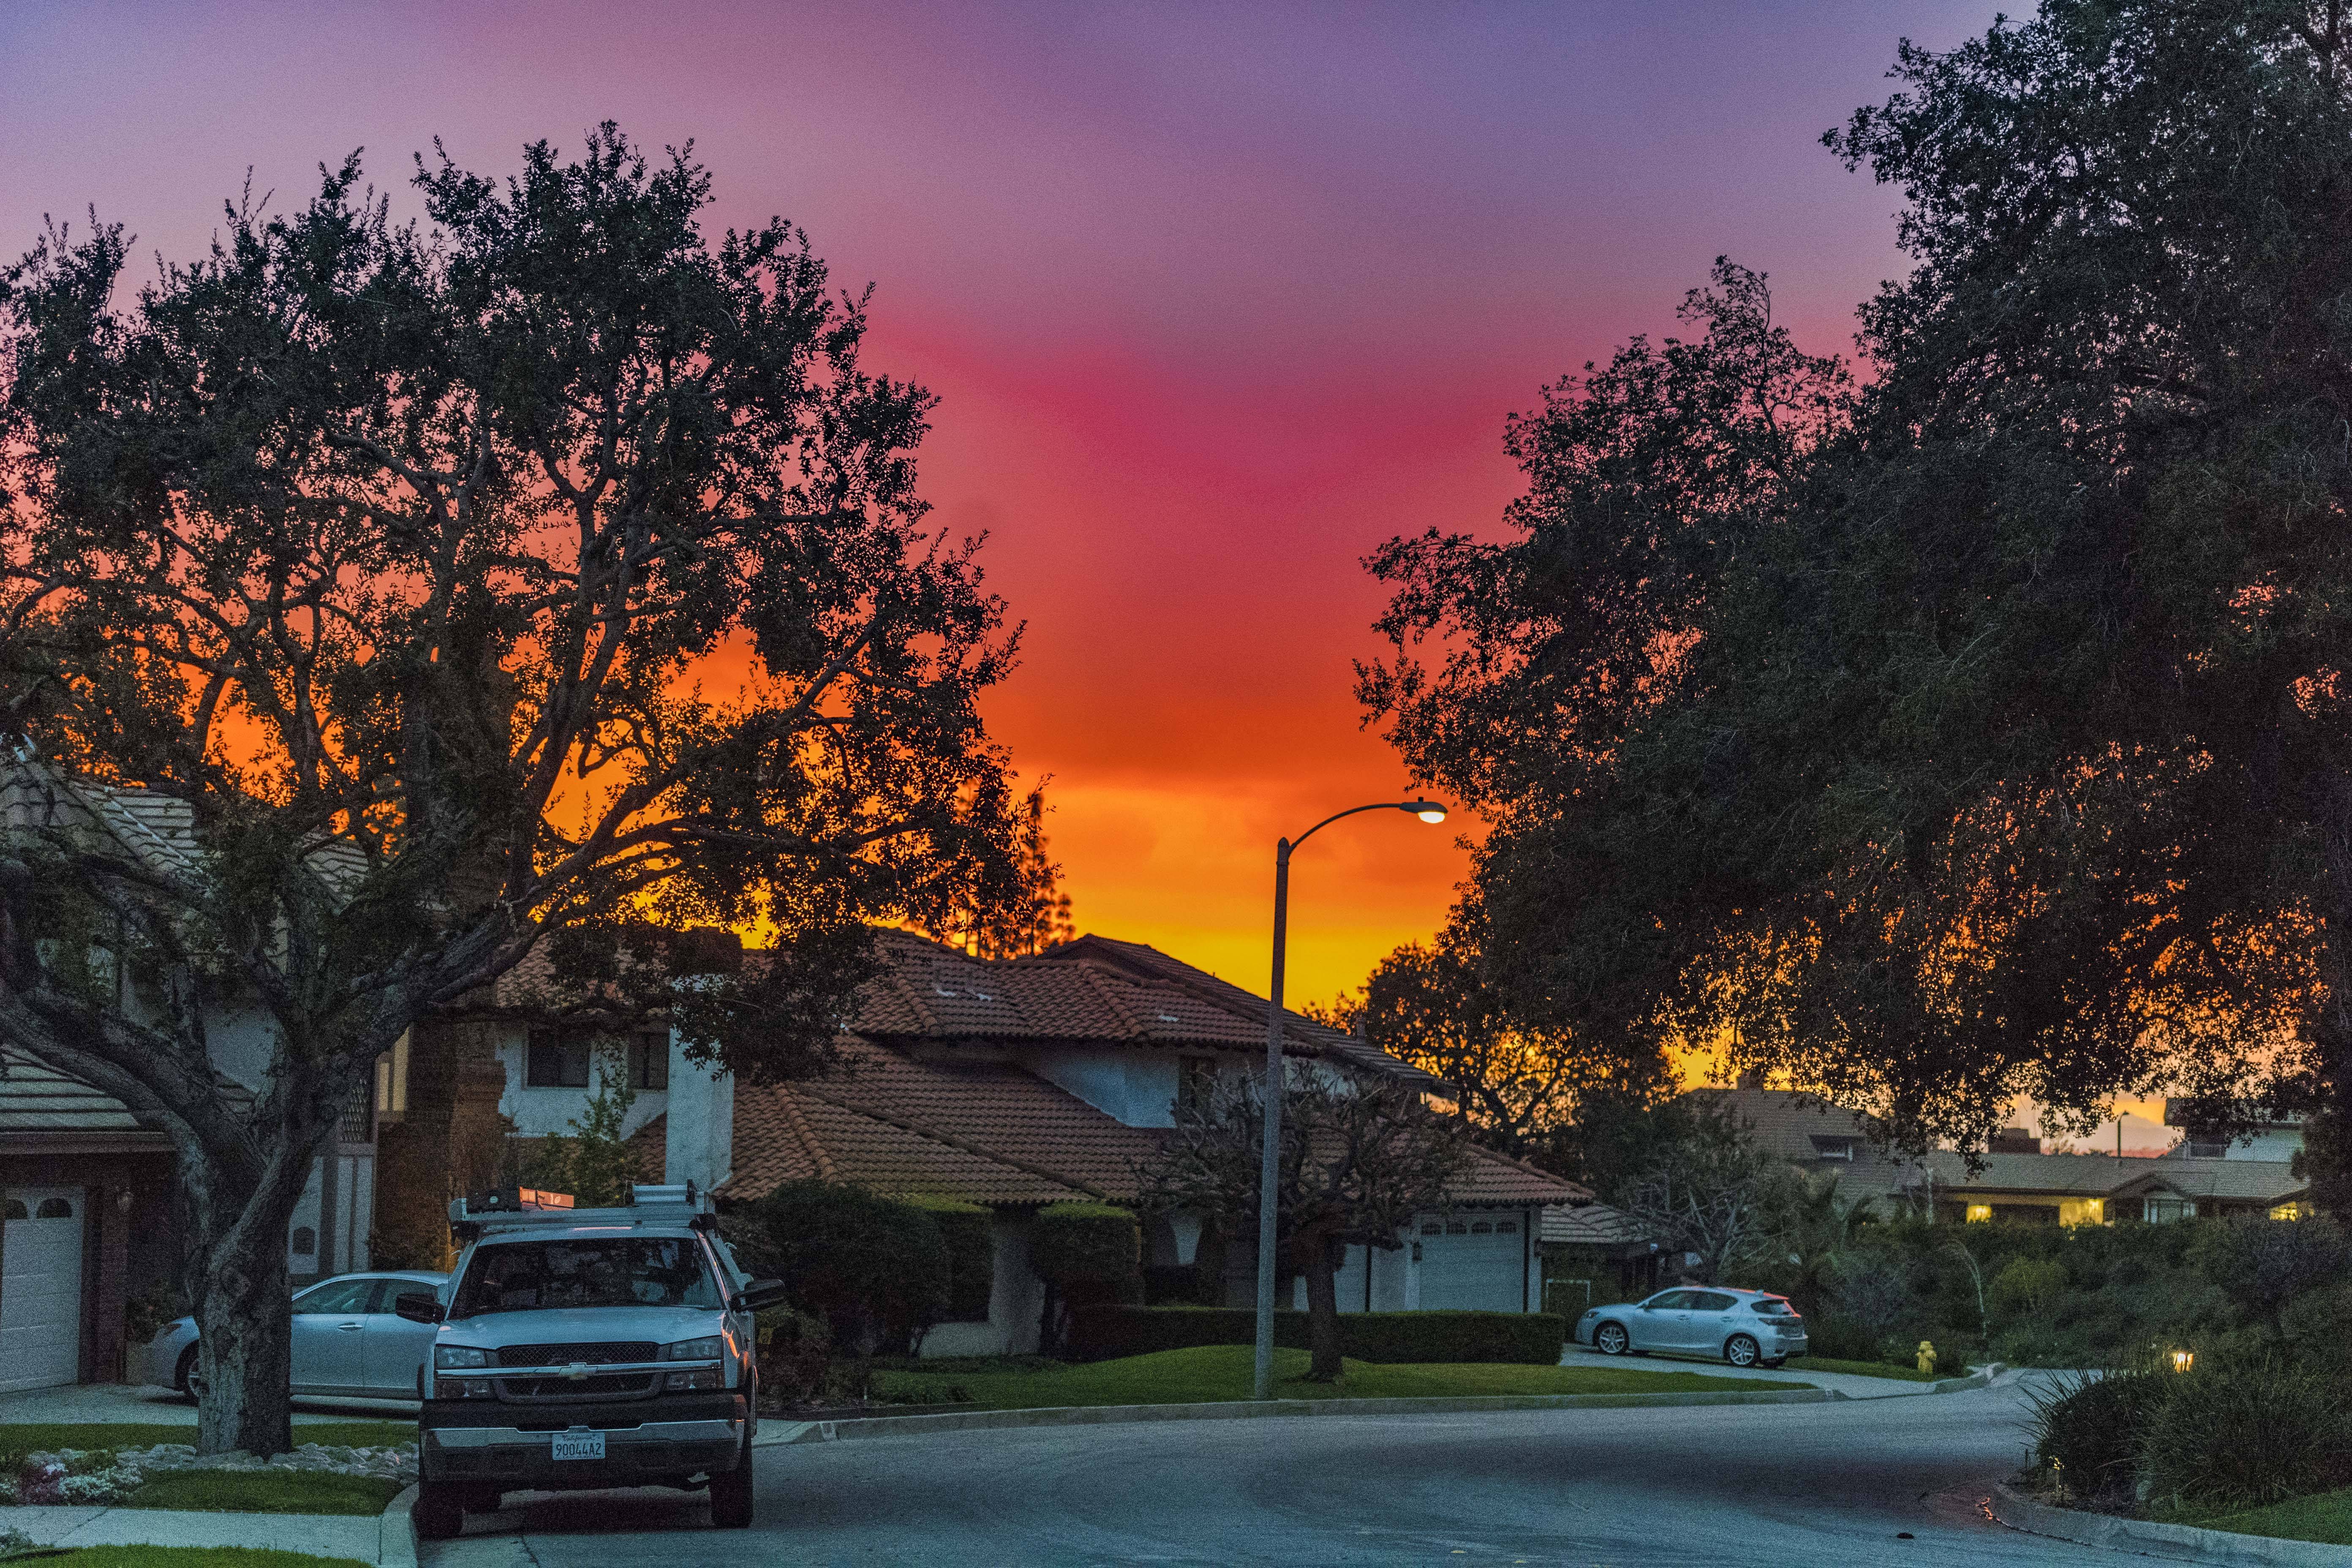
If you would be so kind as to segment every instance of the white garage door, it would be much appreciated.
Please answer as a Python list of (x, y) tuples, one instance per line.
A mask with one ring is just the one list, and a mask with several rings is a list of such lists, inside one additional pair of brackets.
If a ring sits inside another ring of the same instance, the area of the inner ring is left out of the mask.
[(1525, 1261), (1519, 1215), (1459, 1215), (1441, 1220), (1426, 1218), (1417, 1226), (1420, 1249), (1418, 1306), (1425, 1310), (1438, 1309), (1512, 1311), (1524, 1310)]
[(5, 1196), (5, 1236), (0, 1237), (0, 1392), (74, 1384), (79, 1375), (84, 1189), (78, 1188), (11, 1188)]

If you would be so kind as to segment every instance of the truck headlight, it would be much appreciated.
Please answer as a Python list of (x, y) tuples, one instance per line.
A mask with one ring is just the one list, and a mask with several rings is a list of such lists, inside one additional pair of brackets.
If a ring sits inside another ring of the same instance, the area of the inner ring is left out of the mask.
[(672, 1343), (665, 1347), (663, 1359), (675, 1362), (700, 1362), (720, 1360), (723, 1354), (724, 1339), (722, 1335), (710, 1335)]
[(489, 1365), (488, 1352), (481, 1348), (455, 1345), (439, 1345), (435, 1348), (434, 1363), (436, 1369), (482, 1368)]

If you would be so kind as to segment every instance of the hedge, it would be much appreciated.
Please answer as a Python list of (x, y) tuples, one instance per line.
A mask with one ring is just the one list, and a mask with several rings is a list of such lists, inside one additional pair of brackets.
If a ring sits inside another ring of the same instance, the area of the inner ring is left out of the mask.
[(957, 1199), (919, 1194), (900, 1195), (896, 1201), (929, 1214), (938, 1226), (948, 1254), (945, 1321), (978, 1321), (989, 1318), (992, 1290), (994, 1247), (992, 1214), (983, 1207)]
[(1073, 1202), (1050, 1205), (1039, 1210), (1030, 1241), (1032, 1266), (1036, 1273), (1073, 1302), (1140, 1300), (1140, 1227), (1133, 1212), (1114, 1205)]
[[(1569, 1326), (1566, 1318), (1556, 1314), (1433, 1310), (1339, 1314), (1343, 1356), (1374, 1363), (1500, 1363), (1549, 1365), (1559, 1363)], [(1255, 1314), (1249, 1310), (1160, 1307), (1093, 1306), (1073, 1310), (1067, 1343), (1074, 1360), (1100, 1360), (1194, 1346), (1251, 1343), (1255, 1342)], [(1276, 1343), (1291, 1348), (1307, 1347), (1307, 1314), (1297, 1311), (1276, 1312)]]

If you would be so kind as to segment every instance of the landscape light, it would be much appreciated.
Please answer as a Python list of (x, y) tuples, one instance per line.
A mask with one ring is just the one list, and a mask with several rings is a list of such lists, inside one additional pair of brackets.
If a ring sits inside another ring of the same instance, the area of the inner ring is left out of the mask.
[(2170, 1353), (2173, 1369), (2176, 1373), (2185, 1373), (2191, 1369), (2194, 1358), (2193, 1352), (2186, 1350), (2177, 1350)]

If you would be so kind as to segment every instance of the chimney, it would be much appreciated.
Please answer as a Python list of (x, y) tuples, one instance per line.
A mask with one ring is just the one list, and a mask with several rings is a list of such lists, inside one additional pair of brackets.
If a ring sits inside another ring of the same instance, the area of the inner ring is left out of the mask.
[(2024, 1128), (2006, 1128), (1993, 1134), (1989, 1144), (1988, 1152), (1993, 1153), (2012, 1153), (2037, 1154), (2042, 1152), (2041, 1139)]
[(1738, 1076), (1735, 1086), (1741, 1090), (1761, 1089), (1766, 1087), (1765, 1075), (1761, 1068), (1744, 1068)]

